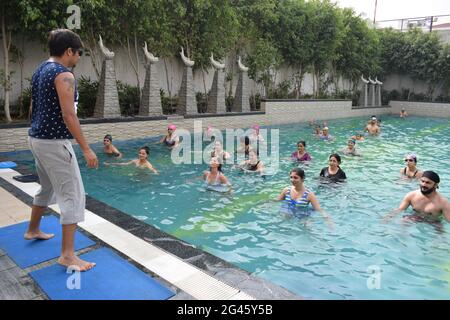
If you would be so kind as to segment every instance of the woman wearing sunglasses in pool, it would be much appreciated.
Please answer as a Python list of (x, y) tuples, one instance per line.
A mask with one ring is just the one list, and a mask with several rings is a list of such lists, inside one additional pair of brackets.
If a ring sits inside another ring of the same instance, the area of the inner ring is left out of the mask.
[(103, 149), (106, 154), (110, 156), (113, 156), (119, 159), (120, 158), (122, 157), (122, 153), (112, 144), (112, 137), (110, 134), (106, 134), (103, 140), (104, 148), (105, 149)]
[(174, 148), (178, 146), (179, 142), (179, 138), (177, 134), (176, 133), (176, 127), (174, 124), (170, 124), (167, 129), (168, 133), (168, 134), (163, 137), (159, 142), (159, 143), (163, 143), (169, 148)]
[(417, 156), (413, 153), (409, 153), (405, 158), (404, 162), (405, 160), (406, 167), (400, 169), (400, 172), (403, 177), (407, 177), (413, 179), (418, 179), (422, 177), (423, 173), (423, 172), (416, 167), (417, 163)]

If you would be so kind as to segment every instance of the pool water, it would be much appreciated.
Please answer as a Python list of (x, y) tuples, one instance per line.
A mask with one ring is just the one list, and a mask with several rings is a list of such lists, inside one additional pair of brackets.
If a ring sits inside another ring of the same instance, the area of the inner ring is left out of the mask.
[[(318, 141), (312, 134), (312, 128), (306, 123), (280, 126), (280, 165), (277, 174), (263, 178), (233, 170), (229, 164), (222, 169), (233, 185), (233, 192), (229, 194), (207, 191), (200, 177), (208, 165), (172, 165), (169, 151), (150, 137), (131, 141), (114, 141), (115, 146), (125, 154), (123, 161), (137, 158), (137, 149), (145, 144), (150, 147), (150, 161), (161, 175), (155, 175), (133, 167), (112, 167), (102, 166), (97, 170), (87, 169), (81, 153), (77, 151), (86, 191), (91, 196), (135, 217), (159, 228), (256, 275), (278, 284), (305, 298), (316, 299), (450, 299), (450, 227), (445, 221), (439, 227), (426, 223), (404, 222), (401, 213), (388, 223), (383, 223), (382, 218), (399, 204), (406, 193), (419, 188), (417, 180), (400, 179), (399, 169), (404, 167), (405, 153), (414, 152), (418, 155), (418, 169), (437, 171), (442, 179), (439, 192), (450, 199), (450, 174), (447, 169), (450, 156), (449, 120), (443, 119), (410, 117), (406, 120), (386, 115), (382, 120), (382, 134), (378, 137), (367, 137), (365, 142), (357, 142), (356, 147), (362, 153), (362, 157), (343, 156), (341, 167), (347, 174), (347, 182), (337, 185), (320, 183), (318, 176), (321, 168), (327, 166), (329, 154), (343, 149), (346, 145), (348, 137), (365, 127), (366, 117), (327, 121), (331, 133), (336, 139), (331, 142)], [(283, 188), (290, 185), (289, 170), (297, 165), (288, 160), (298, 140), (305, 140), (313, 160), (311, 164), (303, 167), (306, 173), (305, 185), (316, 194), (322, 207), (334, 220), (334, 229), (329, 228), (320, 214), (314, 212), (310, 218), (300, 219), (280, 213), (280, 203), (274, 201)], [(15, 161), (34, 165), (30, 153), (17, 153)], [(92, 145), (102, 163), (112, 159), (102, 154), (102, 143)]]

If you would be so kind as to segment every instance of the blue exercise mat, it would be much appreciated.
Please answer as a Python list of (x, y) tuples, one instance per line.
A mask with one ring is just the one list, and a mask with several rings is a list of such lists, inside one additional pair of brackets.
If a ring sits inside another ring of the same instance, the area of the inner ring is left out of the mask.
[[(23, 237), (28, 227), (29, 221), (0, 228), (0, 248), (5, 251), (8, 256), (18, 265), (22, 268), (24, 268), (59, 257), (61, 252), (62, 236), (62, 228), (57, 217), (53, 216), (43, 216), (41, 223), (41, 230), (46, 233), (54, 233), (56, 236), (48, 240), (25, 240)], [(75, 235), (75, 250), (79, 250), (93, 245), (96, 243), (77, 231)]]
[(112, 250), (105, 248), (101, 248), (79, 256), (83, 260), (96, 263), (96, 266), (90, 270), (85, 272), (77, 272), (68, 273), (65, 267), (58, 264), (53, 265), (30, 273), (31, 277), (35, 280), (48, 297), (53, 300), (165, 300), (173, 296), (173, 292), (134, 266), (126, 260), (116, 254)]
[(10, 168), (14, 168), (18, 166), (17, 165), (15, 162), (9, 161), (3, 161), (5, 162), (0, 162), (0, 169)]

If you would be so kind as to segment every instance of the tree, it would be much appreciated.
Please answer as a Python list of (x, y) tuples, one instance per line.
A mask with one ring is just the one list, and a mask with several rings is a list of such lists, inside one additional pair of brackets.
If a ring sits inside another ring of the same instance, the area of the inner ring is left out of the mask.
[(98, 79), (100, 78), (101, 66), (101, 55), (98, 43), (100, 33), (107, 46), (117, 40), (117, 34), (119, 30), (117, 19), (121, 9), (112, 3), (108, 2), (105, 0), (84, 0), (79, 3), (81, 11), (81, 29), (77, 31), (83, 41), (84, 47), (87, 51), (87, 56), (89, 56), (94, 70)]
[(327, 0), (313, 0), (307, 3), (311, 6), (311, 18), (309, 21), (311, 28), (312, 40), (310, 44), (314, 53), (312, 58), (313, 80), (313, 87), (314, 95), (317, 99), (324, 88), (321, 86), (322, 77), (329, 68), (331, 62), (334, 58), (336, 48), (339, 42), (338, 32), (341, 28), (340, 25), (341, 21), (338, 17), (334, 4), (332, 4)]
[(249, 68), (249, 77), (258, 83), (263, 85), (264, 91), (264, 96), (270, 95), (270, 93), (275, 86), (276, 74), (277, 70), (282, 62), (282, 57), (275, 45), (268, 40), (260, 39), (252, 47), (251, 51), (248, 56), (246, 62)]
[[(218, 58), (222, 58), (236, 40), (237, 32), (238, 20), (230, 1), (188, 0), (186, 1), (172, 1), (166, 4), (166, 8), (167, 12), (172, 13), (170, 17), (173, 22), (175, 37), (177, 44), (184, 47), (186, 55), (191, 59), (195, 61), (194, 70), (202, 70), (205, 95), (207, 94), (205, 79), (205, 71), (210, 65), (209, 57), (212, 52)], [(175, 49), (179, 52), (179, 46)]]
[[(338, 9), (342, 20), (341, 38), (336, 49), (335, 58), (332, 62), (333, 66), (334, 77), (337, 83), (339, 77), (343, 77), (349, 79), (351, 83), (351, 89), (354, 94), (361, 75), (369, 76), (377, 74), (379, 67), (378, 63), (379, 57), (379, 43), (376, 31), (369, 27), (368, 23), (359, 16), (356, 16), (353, 10), (347, 8), (345, 9)], [(334, 86), (337, 90), (337, 84)]]
[(291, 0), (279, 2), (277, 9), (278, 18), (273, 29), (273, 38), (282, 55), (284, 62), (295, 70), (294, 78), (296, 98), (300, 98), (303, 78), (313, 60), (314, 51), (312, 45), (313, 38), (312, 29), (310, 23), (312, 16), (311, 6), (303, 1)]
[(10, 103), (11, 79), (10, 61), (11, 59), (10, 54), (12, 43), (12, 33), (16, 33), (20, 28), (20, 7), (16, 1), (2, 1), (0, 9), (1, 15), (0, 21), (3, 56), (3, 70), (0, 78), (2, 86), (4, 90), (4, 110), (7, 123), (12, 121), (10, 113)]

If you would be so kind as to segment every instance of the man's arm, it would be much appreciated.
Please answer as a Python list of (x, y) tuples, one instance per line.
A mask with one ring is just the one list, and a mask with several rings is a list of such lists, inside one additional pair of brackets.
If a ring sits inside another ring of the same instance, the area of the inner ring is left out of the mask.
[(387, 222), (400, 212), (404, 211), (405, 210), (410, 206), (414, 191), (413, 192), (409, 192), (403, 199), (398, 208), (392, 211), (382, 219), (384, 220), (382, 221)]
[(450, 202), (448, 200), (444, 199), (443, 198), (444, 204), (444, 205), (442, 209), (443, 215), (447, 222), (450, 222)]
[(82, 132), (78, 118), (75, 112), (74, 102), (75, 86), (75, 80), (73, 74), (69, 72), (63, 72), (56, 77), (55, 81), (55, 85), (61, 108), (63, 119), (68, 129), (80, 146), (81, 149), (87, 162), (88, 167), (93, 168), (93, 167), (98, 168), (98, 160), (94, 152), (90, 148)]

